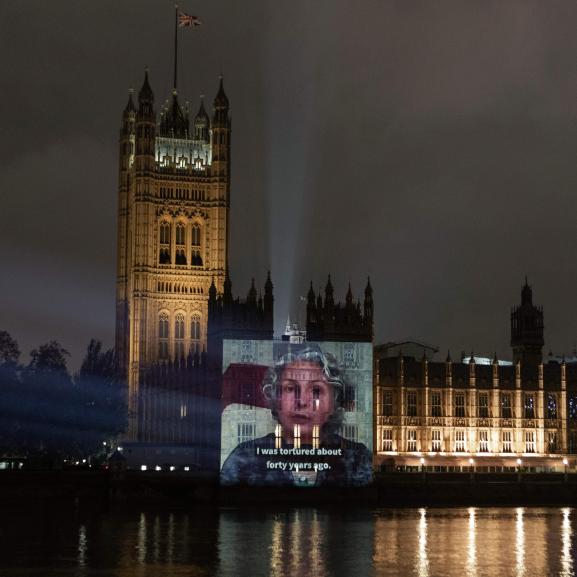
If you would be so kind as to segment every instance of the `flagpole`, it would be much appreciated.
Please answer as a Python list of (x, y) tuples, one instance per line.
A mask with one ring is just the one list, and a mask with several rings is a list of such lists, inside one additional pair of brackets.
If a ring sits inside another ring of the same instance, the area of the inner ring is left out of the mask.
[(178, 27), (178, 6), (179, 5), (175, 4), (175, 22), (174, 45), (174, 72), (173, 89), (175, 93), (177, 89), (177, 49)]

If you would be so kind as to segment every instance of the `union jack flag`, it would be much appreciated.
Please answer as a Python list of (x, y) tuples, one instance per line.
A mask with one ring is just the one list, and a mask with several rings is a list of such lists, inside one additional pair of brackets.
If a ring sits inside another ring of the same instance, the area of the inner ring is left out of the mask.
[(184, 13), (184, 12), (180, 11), (178, 15), (178, 27), (187, 27), (198, 26), (202, 23), (198, 17)]

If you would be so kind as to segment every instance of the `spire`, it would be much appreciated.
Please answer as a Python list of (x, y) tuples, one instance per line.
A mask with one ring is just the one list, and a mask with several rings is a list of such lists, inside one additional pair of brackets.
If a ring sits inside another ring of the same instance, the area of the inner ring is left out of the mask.
[(346, 295), (346, 303), (349, 307), (352, 303), (353, 299), (350, 281), (349, 281), (347, 294)]
[(309, 305), (314, 306), (315, 302), (315, 293), (313, 287), (312, 281), (311, 280), (309, 291), (308, 290), (307, 298)]
[(273, 282), (272, 284), (270, 273), (270, 269), (267, 274), (267, 279), (265, 283), (265, 297), (268, 292), (272, 297), (273, 286)]
[(227, 269), (226, 276), (224, 281), (223, 290), (223, 299), (224, 303), (231, 304), (233, 299), (232, 294), (232, 284), (229, 275), (228, 271)]
[(252, 278), (251, 286), (249, 290), (247, 298), (247, 302), (252, 304), (256, 304), (257, 294), (257, 292), (255, 286), (254, 278)]
[(223, 83), (223, 77), (224, 76), (220, 75), (219, 80), (219, 88), (216, 96), (214, 101), (214, 105), (215, 109), (228, 109), (229, 105), (229, 101), (227, 96), (224, 90)]
[(152, 104), (154, 100), (154, 95), (149, 83), (148, 73), (149, 71), (147, 66), (145, 69), (145, 76), (142, 87), (139, 92), (139, 104), (147, 103)]
[(452, 361), (450, 353), (450, 350), (448, 350), (446, 359), (446, 363), (451, 363)]
[(160, 123), (159, 132), (161, 136), (165, 137), (187, 139), (189, 132), (188, 120), (187, 116), (180, 105), (177, 96), (176, 90), (173, 90), (172, 98), (169, 104), (166, 105), (165, 111)]
[(494, 353), (493, 361), (493, 365), (498, 365), (498, 359), (496, 351)]
[(286, 335), (290, 334), (291, 329), (290, 316), (289, 314), (287, 317), (286, 327), (285, 325), (285, 333)]
[(128, 100), (124, 111), (124, 115), (126, 116), (131, 113), (135, 112), (136, 110), (133, 99), (134, 89), (130, 87), (129, 92)]
[(201, 95), (200, 100), (200, 106), (195, 118), (194, 123), (194, 139), (198, 141), (202, 141), (209, 142), (209, 135), (210, 123), (209, 118), (204, 106), (204, 97), (205, 96)]
[(217, 292), (214, 280), (214, 275), (212, 278), (211, 284), (209, 288), (209, 300), (214, 301), (216, 300)]

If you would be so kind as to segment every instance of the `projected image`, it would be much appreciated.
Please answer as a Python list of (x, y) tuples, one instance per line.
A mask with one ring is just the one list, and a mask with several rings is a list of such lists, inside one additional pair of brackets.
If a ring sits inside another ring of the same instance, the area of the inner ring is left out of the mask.
[(282, 342), (225, 340), (223, 348), (223, 400), (221, 454), (221, 483), (228, 484), (314, 486), (359, 486), (368, 484), (372, 478), (372, 348), (370, 343), (309, 343), (297, 344)]

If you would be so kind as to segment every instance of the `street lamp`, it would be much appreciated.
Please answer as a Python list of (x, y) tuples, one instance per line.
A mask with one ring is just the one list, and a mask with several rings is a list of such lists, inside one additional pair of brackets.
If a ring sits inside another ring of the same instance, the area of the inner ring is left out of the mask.
[(566, 483), (568, 479), (568, 460), (567, 458), (563, 458), (564, 472), (564, 482)]

